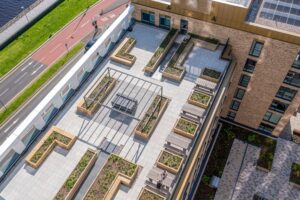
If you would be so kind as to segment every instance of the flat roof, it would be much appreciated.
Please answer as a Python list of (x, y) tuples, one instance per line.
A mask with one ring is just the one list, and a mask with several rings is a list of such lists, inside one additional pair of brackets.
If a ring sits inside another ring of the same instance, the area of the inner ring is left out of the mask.
[[(167, 80), (161, 79), (161, 67), (151, 76), (144, 73), (143, 69), (153, 55), (155, 51), (167, 34), (166, 30), (140, 23), (136, 23), (132, 31), (125, 34), (138, 40), (130, 53), (138, 58), (130, 69), (122, 65), (106, 59), (97, 68), (93, 75), (83, 87), (58, 115), (52, 124), (77, 136), (78, 138), (74, 145), (69, 151), (56, 147), (38, 169), (30, 168), (22, 159), (16, 166), (0, 186), (0, 196), (5, 199), (52, 199), (58, 191), (88, 148), (101, 150), (95, 165), (80, 190), (75, 199), (80, 199), (92, 183), (97, 174), (101, 169), (110, 153), (118, 153), (121, 157), (143, 166), (131, 188), (121, 186), (114, 199), (136, 199), (147, 179), (147, 175), (154, 166), (157, 159), (166, 142), (167, 138), (171, 132), (176, 121), (180, 117), (181, 110), (195, 86), (195, 82), (206, 66), (224, 72), (230, 63), (219, 58), (225, 46), (221, 45), (214, 51), (195, 46), (185, 61), (186, 75), (180, 84)], [(113, 90), (97, 113), (91, 119), (76, 113), (77, 104), (81, 101), (86, 93), (105, 72), (109, 68), (116, 71), (115, 78), (119, 73), (133, 78), (132, 82), (128, 79), (119, 79), (117, 89)], [(148, 82), (162, 89), (163, 95), (171, 99), (168, 107), (151, 137), (147, 142), (134, 137), (133, 131), (143, 113), (149, 107), (154, 95), (160, 91), (149, 86)], [(130, 117), (114, 110), (109, 107), (111, 99), (119, 92), (132, 95), (140, 102), (134, 117)], [(176, 43), (172, 48), (177, 48)], [(166, 59), (171, 57), (167, 54)]]

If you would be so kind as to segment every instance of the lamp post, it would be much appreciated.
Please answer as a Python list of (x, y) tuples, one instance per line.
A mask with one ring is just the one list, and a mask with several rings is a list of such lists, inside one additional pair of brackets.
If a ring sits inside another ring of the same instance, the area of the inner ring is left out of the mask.
[[(25, 13), (25, 16), (28, 22), (29, 22), (29, 20), (27, 16), (27, 13)], [(21, 8), (24, 12), (25, 8), (24, 5), (23, 7), (22, 5)]]

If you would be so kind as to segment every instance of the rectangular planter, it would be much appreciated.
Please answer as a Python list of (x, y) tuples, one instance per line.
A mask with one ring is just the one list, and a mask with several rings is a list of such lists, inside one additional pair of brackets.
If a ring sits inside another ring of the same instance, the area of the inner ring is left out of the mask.
[[(139, 166), (118, 156), (112, 153), (92, 184), (89, 188), (87, 192), (84, 197), (84, 200), (95, 200), (93, 199), (109, 200), (113, 199), (113, 198), (118, 191), (121, 184), (126, 185), (124, 186), (130, 187), (136, 178), (139, 167)], [(125, 166), (125, 162), (129, 165), (134, 166), (134, 168), (130, 168), (131, 172), (129, 176), (119, 171), (116, 171), (116, 169), (113, 169), (113, 164)], [(105, 178), (109, 179), (109, 178), (113, 178), (114, 179), (110, 182), (106, 182)], [(106, 173), (110, 173), (108, 177)], [(101, 178), (104, 178), (104, 180), (101, 180)]]
[(182, 80), (185, 73), (185, 69), (183, 68), (182, 67), (182, 71), (180, 75), (179, 76), (175, 74), (173, 74), (169, 72), (168, 72), (165, 70), (169, 67), (166, 67), (162, 73), (162, 76), (165, 78), (180, 82)]
[[(181, 118), (179, 119), (178, 119), (174, 126), (173, 131), (176, 133), (188, 138), (192, 139), (194, 138), (199, 127), (199, 124), (196, 124), (196, 123), (186, 119)], [(194, 133), (190, 133), (181, 129), (177, 128), (178, 123), (181, 121), (182, 120), (183, 120), (196, 126)]]
[[(160, 110), (153, 125), (148, 132), (148, 133), (142, 131), (139, 127), (140, 127), (142, 122), (143, 122), (146, 115), (146, 113), (143, 119), (143, 120), (138, 123), (134, 131), (136, 136), (144, 140), (148, 140), (151, 136), (157, 125), (166, 109), (169, 102), (169, 99), (165, 97), (161, 97), (165, 99), (165, 101)], [(151, 107), (150, 105), (150, 107), (147, 111), (147, 114)], [(153, 101), (152, 104), (154, 103)]]
[[(38, 168), (52, 151), (55, 147), (56, 145), (60, 146), (60, 147), (68, 150), (72, 147), (75, 142), (77, 137), (57, 127), (52, 127), (39, 142), (30, 153), (26, 158), (25, 160), (27, 164), (34, 168)], [(66, 144), (59, 140), (55, 137), (51, 134), (55, 134), (56, 133), (60, 135), (57, 135), (68, 139), (69, 140)], [(41, 153), (43, 154), (37, 154), (37, 152), (44, 146), (48, 147)], [(37, 161), (34, 161), (34, 156), (38, 156), (36, 155), (40, 155), (40, 156)], [(50, 136), (54, 137), (51, 140)]]
[[(87, 108), (85, 105), (85, 100), (83, 99), (78, 103), (77, 108), (77, 112), (82, 114), (88, 117), (93, 117), (93, 115), (97, 112), (100, 107), (100, 106), (97, 102), (96, 104), (94, 103), (91, 107)], [(118, 80), (114, 79), (113, 80), (110, 84), (108, 88), (107, 88), (105, 93), (99, 101), (101, 104), (104, 101), (116, 85), (117, 81)], [(91, 91), (93, 92), (95, 88), (99, 85), (95, 85), (93, 89)]]
[[(111, 60), (115, 62), (120, 63), (127, 66), (131, 67), (135, 62), (136, 61), (136, 57), (128, 53), (132, 50), (132, 49), (136, 43), (136, 40), (134, 38), (130, 38), (126, 37), (119, 46), (114, 52), (111, 57)], [(120, 52), (125, 45), (131, 41), (129, 40), (133, 40), (126, 49), (123, 53), (123, 54), (126, 54), (132, 57), (132, 59), (127, 58), (126, 55), (124, 56), (122, 56)]]
[[(154, 56), (151, 59), (148, 64), (144, 67), (144, 71), (148, 73), (154, 73), (162, 60), (165, 56), (171, 47), (175, 40), (179, 32), (178, 31), (177, 29), (176, 32), (172, 37), (169, 42), (167, 46), (163, 49), (161, 50), (163, 51), (159, 57), (152, 66), (149, 66), (149, 64), (153, 58)], [(158, 51), (160, 51), (161, 47), (161, 44), (156, 50), (154, 54)], [(164, 40), (165, 40), (167, 36), (166, 36)]]
[[(67, 180), (57, 194), (54, 199), (57, 200), (69, 200), (73, 199), (74, 196), (85, 179), (86, 178), (97, 159), (97, 154), (94, 150), (88, 149), (84, 155), (78, 163), (75, 168), (70, 175)], [(83, 170), (75, 182), (72, 188), (70, 189), (67, 188), (68, 181), (72, 182), (73, 181), (72, 178), (74, 177), (71, 177), (73, 172), (82, 166), (81, 162), (84, 157), (88, 152), (92, 153), (93, 154), (92, 156)], [(68, 191), (63, 191), (65, 190), (70, 190)]]
[(295, 162), (293, 164), (292, 162), (291, 171), (290, 178), (289, 180), (292, 185), (298, 188), (300, 188), (300, 164)]
[[(166, 170), (171, 173), (176, 174), (180, 171), (184, 160), (184, 158), (180, 156), (165, 150), (162, 150), (156, 162), (157, 166), (161, 168)], [(171, 156), (169, 157), (172, 158), (172, 157), (174, 158), (176, 157), (182, 160), (179, 161), (178, 167), (172, 167), (165, 164), (160, 161), (162, 156), (167, 154)]]
[(137, 199), (140, 200), (166, 200), (166, 197), (160, 195), (156, 193), (151, 191), (148, 189), (144, 187), (143, 187)]
[[(189, 97), (188, 99), (188, 103), (190, 103), (191, 104), (205, 109), (209, 107), (208, 106), (211, 100), (211, 96), (207, 94), (197, 91), (193, 91)], [(199, 93), (200, 95), (204, 95), (208, 97), (207, 103), (203, 103), (195, 100), (191, 98), (193, 97), (191, 96), (195, 93)]]
[[(209, 81), (216, 83), (218, 83), (221, 76), (221, 72), (218, 72), (218, 71), (207, 68), (205, 68), (202, 72), (200, 76), (200, 78), (202, 78)], [(205, 73), (205, 70), (215, 71), (216, 73), (220, 73), (220, 74), (219, 78), (217, 78), (210, 76)]]

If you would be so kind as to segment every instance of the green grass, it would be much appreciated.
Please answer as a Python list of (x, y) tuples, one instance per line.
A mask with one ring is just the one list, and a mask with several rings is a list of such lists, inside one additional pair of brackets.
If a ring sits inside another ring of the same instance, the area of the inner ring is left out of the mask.
[(10, 103), (6, 106), (7, 110), (3, 109), (0, 113), (0, 124), (1, 124), (9, 117), (23, 104), (44, 84), (45, 83), (59, 71), (63, 66), (66, 63), (83, 48), (84, 44), (80, 43), (75, 46), (66, 54), (54, 64), (51, 66), (40, 76), (18, 96)]
[(37, 22), (13, 41), (10, 44), (0, 51), (0, 77), (4, 76), (7, 73), (31, 53), (40, 46), (55, 33), (61, 29), (65, 25), (90, 6), (99, 0), (59, 0), (63, 2), (61, 3), (44, 17)]

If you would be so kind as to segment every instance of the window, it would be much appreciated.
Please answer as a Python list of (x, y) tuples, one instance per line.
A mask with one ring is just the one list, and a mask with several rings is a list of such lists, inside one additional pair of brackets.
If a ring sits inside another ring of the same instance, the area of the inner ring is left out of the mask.
[(259, 126), (258, 130), (262, 131), (266, 133), (271, 134), (273, 132), (274, 128), (273, 126), (263, 123), (262, 122)]
[(247, 72), (252, 73), (254, 71), (256, 63), (256, 61), (249, 59), (247, 59), (243, 70)]
[(240, 105), (240, 102), (239, 102), (235, 100), (233, 100), (231, 104), (231, 107), (229, 107), (233, 110), (238, 110)]
[(264, 44), (262, 42), (254, 41), (252, 44), (249, 54), (250, 55), (255, 57), (259, 57), (260, 55)]
[(289, 71), (287, 75), (284, 80), (284, 83), (288, 84), (293, 86), (300, 87), (300, 74), (292, 71)]
[(240, 88), (237, 88), (235, 93), (234, 98), (236, 98), (240, 100), (243, 99), (244, 93), (245, 95), (245, 90)]
[(247, 87), (249, 83), (250, 79), (250, 76), (244, 74), (242, 75), (241, 76), (239, 83), (240, 86)]
[(293, 63), (292, 67), (300, 69), (300, 53), (298, 53)]
[(233, 120), (234, 120), (236, 116), (236, 112), (229, 111), (227, 115), (228, 119)]
[(28, 132), (22, 139), (22, 141), (26, 147), (30, 145), (36, 138), (39, 134), (41, 132), (34, 127), (32, 127)]
[(276, 100), (272, 100), (274, 101), (272, 102), (269, 109), (272, 110), (282, 113), (284, 113), (288, 106), (288, 105), (283, 103)]
[(288, 101), (292, 101), (295, 96), (297, 92), (298, 91), (285, 87), (281, 86), (278, 91), (276, 95), (276, 97), (281, 98)]
[(281, 115), (273, 113), (269, 111), (268, 110), (264, 116), (263, 120), (267, 122), (269, 122), (273, 124), (277, 124), (281, 118)]
[(162, 28), (170, 29), (171, 27), (171, 18), (168, 16), (162, 16), (161, 14), (160, 19), (160, 25), (158, 25)]
[(142, 20), (141, 18), (142, 22), (149, 24), (154, 25), (155, 25), (155, 13), (146, 11), (142, 11)]

